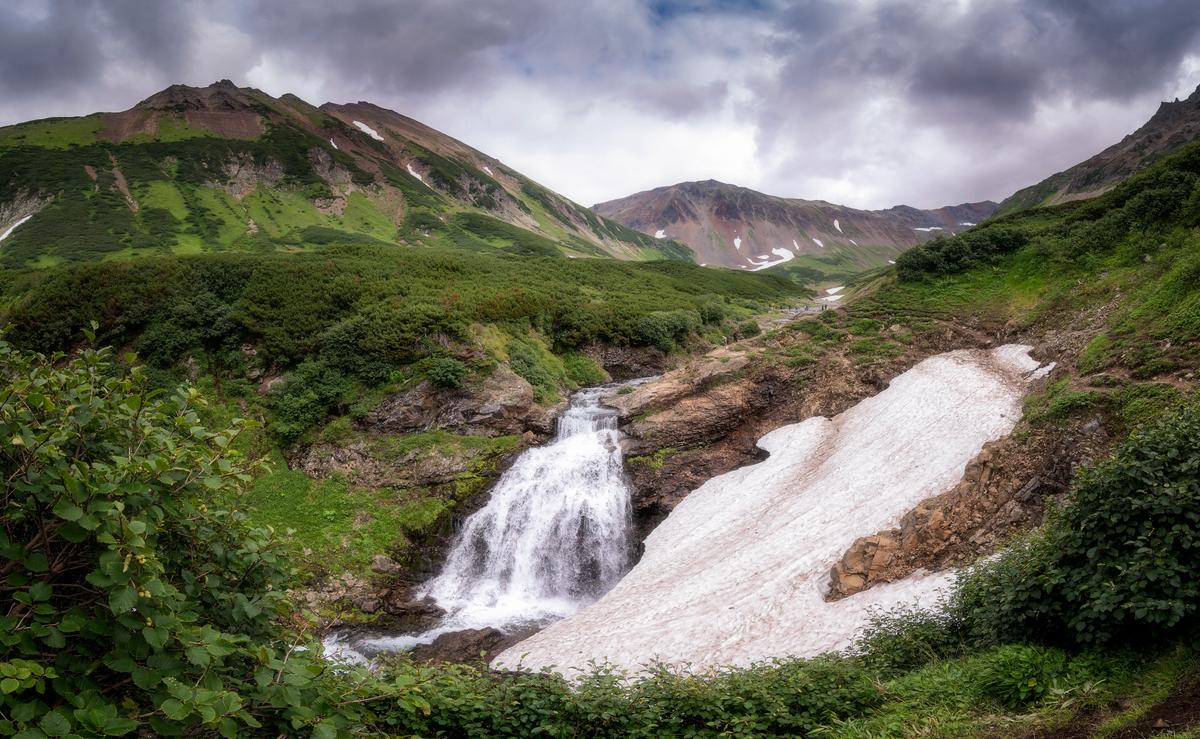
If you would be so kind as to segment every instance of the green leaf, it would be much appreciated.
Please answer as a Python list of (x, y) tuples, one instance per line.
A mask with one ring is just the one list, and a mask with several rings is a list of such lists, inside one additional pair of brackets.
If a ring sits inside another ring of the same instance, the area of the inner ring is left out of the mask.
[(70, 720), (60, 712), (57, 709), (44, 715), (37, 725), (49, 736), (63, 736), (71, 732), (72, 725)]
[(139, 725), (137, 721), (127, 718), (114, 718), (108, 720), (103, 727), (104, 734), (108, 736), (122, 736), (136, 730)]
[(142, 633), (144, 639), (149, 645), (157, 649), (161, 649), (167, 641), (168, 633), (166, 629), (161, 627), (150, 627), (148, 626), (143, 628)]
[(13, 678), (5, 678), (0, 681), (0, 692), (7, 694), (13, 693), (20, 689), (21, 685), (20, 681)]
[(210, 655), (204, 647), (190, 647), (185, 652), (187, 659), (194, 664), (202, 667), (207, 666), (210, 662)]
[(168, 699), (161, 704), (160, 709), (168, 718), (177, 721), (183, 720), (189, 715), (190, 709), (176, 699)]
[(67, 521), (78, 521), (84, 514), (83, 509), (67, 498), (63, 498), (54, 506), (53, 511), (55, 515)]
[(109, 595), (109, 604), (112, 611), (117, 614), (125, 613), (130, 611), (136, 606), (138, 598), (137, 593), (131, 586), (124, 585), (114, 588)]

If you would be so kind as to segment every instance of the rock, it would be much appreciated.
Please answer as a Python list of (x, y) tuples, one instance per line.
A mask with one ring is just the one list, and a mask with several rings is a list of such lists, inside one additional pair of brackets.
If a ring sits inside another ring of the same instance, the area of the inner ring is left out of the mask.
[(581, 352), (595, 361), (616, 380), (627, 380), (659, 374), (669, 367), (672, 360), (662, 351), (652, 347), (627, 347), (596, 344), (588, 347)]
[(420, 662), (455, 662), (459, 663), (480, 662), (486, 663), (491, 655), (501, 650), (506, 643), (506, 635), (497, 629), (488, 627), (446, 633), (439, 636), (430, 644), (417, 645), (410, 653), (413, 660)]
[(431, 598), (415, 598), (410, 585), (406, 584), (385, 592), (382, 605), (384, 612), (390, 616), (389, 623), (398, 631), (415, 633), (425, 631), (435, 626), (446, 614)]
[(374, 572), (380, 574), (395, 574), (400, 572), (404, 568), (389, 557), (383, 554), (378, 554), (373, 557), (370, 568)]
[(411, 389), (387, 397), (365, 417), (363, 425), (372, 430), (391, 433), (412, 433), (437, 428), (456, 433), (492, 435), (521, 434), (529, 430), (542, 434), (552, 433), (555, 419), (566, 403), (553, 406), (540, 406), (535, 402), (532, 385), (502, 364), (483, 382), (459, 389), (438, 388), (426, 381)]
[(350, 599), (351, 604), (356, 608), (361, 611), (369, 614), (374, 613), (379, 610), (381, 603), (380, 599), (373, 595), (365, 594)]

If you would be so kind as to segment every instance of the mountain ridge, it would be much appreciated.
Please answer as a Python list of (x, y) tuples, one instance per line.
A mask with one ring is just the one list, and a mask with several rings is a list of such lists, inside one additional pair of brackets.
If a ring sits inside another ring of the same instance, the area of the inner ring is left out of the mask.
[(953, 234), (989, 217), (997, 205), (992, 200), (925, 210), (903, 205), (873, 211), (852, 208), (824, 201), (780, 197), (710, 179), (676, 183), (593, 205), (596, 212), (649, 235), (673, 238), (690, 246), (699, 263), (751, 270), (767, 269), (798, 259), (811, 265), (865, 269), (882, 265), (901, 251), (942, 234)]
[[(413, 245), (437, 245), (583, 257), (692, 260), (681, 243), (661, 242), (607, 220), (525, 176), (491, 156), (414, 119), (369, 102), (311, 104), (290, 93), (277, 97), (222, 79), (205, 87), (172, 85), (149, 96), (125, 111), (28, 122), (0, 128), (0, 234), (11, 228), (0, 255), (6, 266), (39, 265), (166, 250), (177, 253), (216, 249), (293, 248), (317, 240), (364, 239)], [(70, 226), (77, 226), (78, 244), (68, 243)]]
[(1200, 137), (1200, 85), (1186, 99), (1162, 102), (1151, 118), (1136, 130), (1100, 152), (1033, 185), (1021, 189), (1000, 203), (996, 212), (1000, 215), (1030, 208), (1095, 197), (1107, 191), (1120, 182), (1190, 142)]

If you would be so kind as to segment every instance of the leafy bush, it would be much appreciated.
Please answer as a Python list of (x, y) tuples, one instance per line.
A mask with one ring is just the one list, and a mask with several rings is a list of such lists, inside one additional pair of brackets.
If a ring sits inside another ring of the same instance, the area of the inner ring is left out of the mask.
[(562, 356), (562, 362), (568, 378), (570, 382), (579, 387), (595, 386), (603, 383), (608, 379), (604, 370), (596, 361), (585, 355), (573, 353), (568, 353)]
[(1082, 472), (1073, 489), (1069, 505), (1050, 516), (1043, 535), (1008, 549), (999, 558), (976, 569), (961, 584), (951, 607), (978, 641), (1056, 640), (1087, 645), (1116, 641), (1159, 641), (1196, 627), (1200, 611), (1200, 582), (1193, 576), (1200, 566), (1200, 404), (1194, 404), (1132, 434), (1113, 457)]
[(116, 366), (107, 350), (87, 350), (74, 360), (22, 353), (0, 340), (0, 472), (4, 479), (0, 549), (7, 606), (0, 620), (0, 734), (9, 735), (222, 734), (318, 732), (330, 736), (345, 719), (316, 687), (323, 670), (275, 625), (291, 575), (267, 531), (250, 529), (241, 515), (218, 501), (243, 489), (253, 469), (233, 447), (245, 424), (215, 433), (204, 428), (197, 414), (200, 398), (191, 389), (153, 398), (141, 369)]
[(452, 357), (439, 357), (430, 362), (426, 373), (430, 381), (436, 386), (448, 388), (461, 388), (468, 369), (464, 363)]
[(982, 697), (994, 700), (1007, 708), (1018, 708), (1040, 700), (1048, 694), (1055, 681), (1066, 674), (1068, 662), (1066, 654), (1059, 650), (1027, 645), (1007, 645), (993, 651), (985, 656), (975, 681)]
[(900, 608), (874, 613), (855, 643), (853, 651), (860, 655), (866, 665), (886, 675), (902, 674), (920, 668), (931, 662), (961, 654), (964, 650), (960, 635), (955, 631), (957, 624), (941, 607), (929, 610)]
[(1025, 233), (1012, 227), (989, 225), (947, 238), (939, 238), (904, 252), (896, 258), (897, 273), (902, 280), (912, 280), (934, 275), (950, 274), (993, 261), (1024, 246), (1029, 240)]
[(762, 332), (757, 322), (751, 319), (749, 319), (738, 324), (737, 331), (739, 338), (748, 338), (757, 336)]
[(284, 441), (293, 441), (303, 432), (325, 418), (332, 406), (340, 401), (351, 388), (351, 384), (339, 371), (320, 361), (306, 361), (297, 366), (295, 370), (287, 376), (281, 385), (273, 389), (269, 399), (273, 414), (270, 429)]

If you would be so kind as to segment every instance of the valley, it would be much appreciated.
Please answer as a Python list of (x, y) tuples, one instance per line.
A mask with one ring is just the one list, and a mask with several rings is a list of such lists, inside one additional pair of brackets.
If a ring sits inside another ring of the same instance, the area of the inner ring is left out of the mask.
[(409, 118), (366, 102), (317, 106), (224, 81), (205, 87), (172, 86), (125, 111), (0, 128), (0, 423), (4, 423), (6, 618), (2, 728), (60, 736), (58, 719), (91, 734), (499, 736), (973, 736), (1138, 735), (1153, 716), (1194, 732), (1189, 690), (1200, 670), (1196, 651), (1200, 325), (1200, 146), (1190, 135), (1195, 99), (1169, 104), (1131, 141), (1000, 203), (872, 211), (771, 196), (713, 181), (682, 183), (584, 209), (480, 151)]

